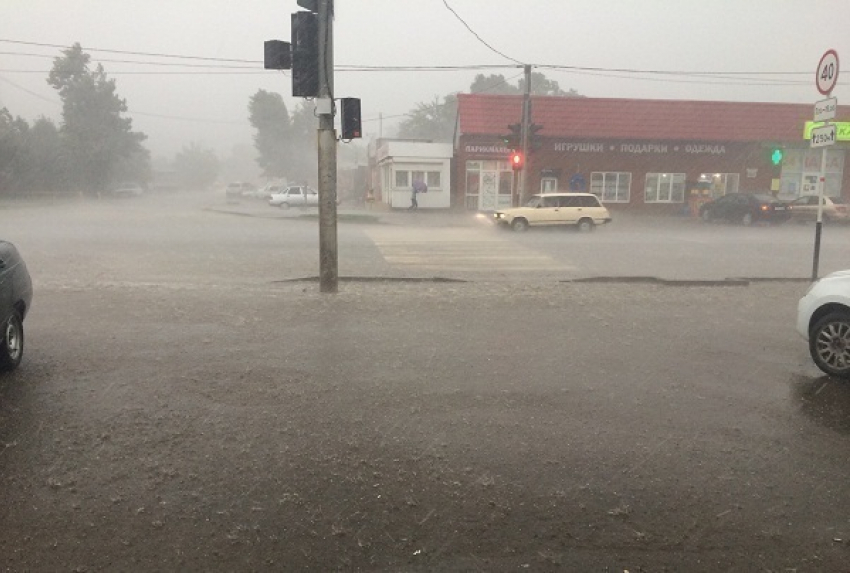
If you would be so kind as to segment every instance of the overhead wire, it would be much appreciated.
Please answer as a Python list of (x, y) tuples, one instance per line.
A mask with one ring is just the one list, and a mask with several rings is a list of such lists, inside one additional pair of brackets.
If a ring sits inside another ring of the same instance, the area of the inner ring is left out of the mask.
[(487, 42), (474, 30), (470, 26), (448, 3), (447, 0), (443, 0), (443, 3), (448, 10), (472, 33), (479, 42), (495, 53), (509, 60), (521, 65), (524, 63), (507, 55), (495, 48)]

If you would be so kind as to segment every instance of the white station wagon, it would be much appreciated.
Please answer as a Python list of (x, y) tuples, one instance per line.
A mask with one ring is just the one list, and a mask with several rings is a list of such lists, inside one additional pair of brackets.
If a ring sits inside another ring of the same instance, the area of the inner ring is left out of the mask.
[(270, 206), (288, 209), (291, 207), (300, 207), (307, 206), (309, 207), (318, 206), (319, 200), (318, 191), (309, 187), (296, 185), (287, 187), (279, 192), (272, 193), (269, 202)]
[(549, 193), (534, 195), (525, 206), (521, 207), (499, 210), (494, 213), (494, 219), (501, 226), (510, 227), (514, 230), (520, 232), (525, 231), (530, 226), (575, 225), (580, 231), (590, 231), (597, 225), (608, 223), (612, 220), (610, 213), (599, 201), (596, 195), (588, 193)]

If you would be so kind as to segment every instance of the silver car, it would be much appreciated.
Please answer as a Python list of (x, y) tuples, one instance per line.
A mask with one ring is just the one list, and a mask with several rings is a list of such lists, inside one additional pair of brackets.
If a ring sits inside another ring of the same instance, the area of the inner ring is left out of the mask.
[(319, 200), (318, 191), (306, 186), (290, 186), (278, 193), (273, 193), (269, 202), (269, 206), (279, 207), (287, 210), (291, 207), (318, 206)]

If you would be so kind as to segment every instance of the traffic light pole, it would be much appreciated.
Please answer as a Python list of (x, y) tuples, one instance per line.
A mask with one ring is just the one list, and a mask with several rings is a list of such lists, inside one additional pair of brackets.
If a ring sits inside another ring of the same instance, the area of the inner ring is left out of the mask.
[(333, 15), (332, 0), (318, 0), (319, 59), (318, 64), (319, 84), (318, 105), (319, 117), (318, 140), (319, 231), (320, 255), (320, 291), (326, 293), (338, 293), (338, 257), (336, 188), (337, 166), (336, 146), (337, 142), (334, 126), (333, 73), (333, 42), (332, 25)]
[(524, 163), (520, 173), (519, 191), (520, 199), (520, 204), (524, 205), (528, 199), (527, 194), (527, 173), (529, 162), (529, 136), (531, 121), (531, 102), (530, 98), (531, 88), (531, 65), (526, 64), (524, 67), (525, 88), (524, 93), (522, 113), (521, 132), (521, 145)]

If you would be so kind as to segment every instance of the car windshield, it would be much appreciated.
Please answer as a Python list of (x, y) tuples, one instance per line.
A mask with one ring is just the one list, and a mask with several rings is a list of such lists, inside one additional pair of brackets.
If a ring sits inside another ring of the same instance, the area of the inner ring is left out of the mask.
[(834, 204), (841, 205), (846, 205), (847, 201), (842, 197), (838, 197), (832, 196), (829, 198)]

